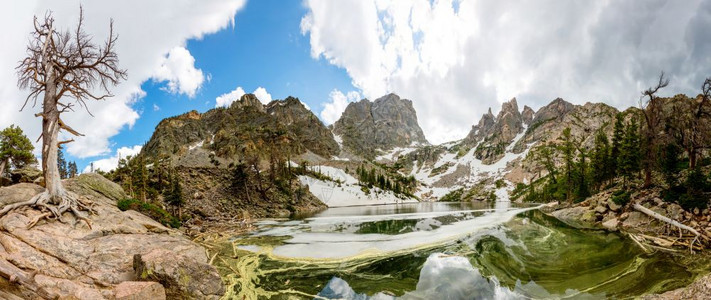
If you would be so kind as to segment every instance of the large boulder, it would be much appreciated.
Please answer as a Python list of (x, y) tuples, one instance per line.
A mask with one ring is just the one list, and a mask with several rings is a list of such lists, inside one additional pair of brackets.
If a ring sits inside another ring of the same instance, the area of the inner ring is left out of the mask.
[(595, 223), (596, 221), (595, 210), (591, 209), (587, 207), (579, 206), (574, 207), (566, 208), (552, 212), (551, 215), (556, 218), (570, 226), (577, 228), (597, 228)]
[(44, 190), (42, 187), (34, 184), (26, 183), (20, 183), (10, 187), (0, 188), (0, 207), (4, 207), (5, 205), (28, 200)]
[(42, 171), (36, 168), (29, 166), (22, 168), (13, 170), (9, 173), (13, 183), (33, 183), (43, 175)]
[[(69, 299), (116, 299), (116, 287), (124, 281), (137, 281), (133, 268), (133, 255), (145, 255), (157, 249), (168, 249), (182, 258), (181, 263), (197, 270), (215, 270), (209, 264), (205, 250), (185, 237), (180, 232), (170, 229), (135, 211), (120, 211), (116, 206), (116, 199), (124, 196), (121, 188), (97, 174), (88, 174), (64, 182), (67, 188), (85, 200), (93, 203), (94, 214), (90, 215), (91, 227), (66, 212), (62, 217), (64, 222), (52, 221), (41, 221), (31, 229), (27, 229), (27, 224), (43, 212), (36, 209), (18, 209), (0, 217), (0, 263), (8, 263), (24, 272), (36, 274), (32, 277), (37, 287), (48, 294)], [(19, 184), (13, 186), (0, 188), (0, 205), (23, 201), (42, 191), (41, 187), (30, 184)], [(37, 298), (36, 293), (22, 285), (14, 285), (15, 289), (11, 293), (22, 298)], [(220, 278), (212, 278), (214, 285), (222, 284)]]
[(159, 282), (165, 286), (167, 296), (172, 299), (219, 299), (224, 292), (224, 287), (221, 283), (220, 277), (216, 270), (211, 266), (204, 264), (195, 264), (191, 258), (176, 253), (166, 249), (156, 249), (144, 255), (136, 254), (134, 257), (133, 265), (136, 277), (142, 280), (153, 280)]
[(7, 186), (11, 185), (12, 184), (12, 180), (10, 178), (0, 175), (0, 187)]

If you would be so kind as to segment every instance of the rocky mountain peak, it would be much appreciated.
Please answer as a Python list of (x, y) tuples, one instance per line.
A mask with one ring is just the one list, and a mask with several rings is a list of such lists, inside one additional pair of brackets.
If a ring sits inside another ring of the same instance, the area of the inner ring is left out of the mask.
[(496, 117), (492, 114), (491, 107), (482, 117), (477, 125), (473, 126), (468, 136), (464, 139), (463, 144), (469, 147), (477, 146), (475, 156), (486, 163), (492, 162), (502, 155), (506, 146), (511, 143), (516, 136), (523, 131), (523, 118), (518, 106), (516, 98), (503, 103), (501, 109)]
[(195, 111), (161, 121), (141, 153), (147, 157), (171, 157), (176, 165), (192, 167), (213, 166), (214, 156), (228, 162), (239, 159), (244, 154), (241, 150), (245, 144), (267, 139), (270, 132), (280, 132), (289, 137), (289, 152), (296, 155), (309, 151), (327, 158), (338, 154), (339, 148), (330, 131), (311, 111), (304, 106), (298, 98), (290, 97), (283, 100), (275, 100), (266, 105), (262, 104), (254, 94), (245, 94), (237, 101), (233, 102), (228, 109), (216, 108), (200, 114)]
[(533, 109), (528, 106), (525, 105), (521, 114), (523, 123), (527, 125), (527, 126), (530, 125), (533, 119), (533, 117), (535, 113)]
[(197, 111), (195, 110), (191, 110), (191, 111), (183, 115), (189, 119), (198, 120), (201, 118), (201, 114)]
[(542, 108), (535, 114), (533, 119), (532, 124), (543, 122), (553, 119), (560, 119), (575, 108), (576, 106), (560, 98), (557, 98), (550, 103)]
[(235, 101), (231, 104), (230, 109), (241, 109), (245, 107), (251, 107), (255, 108), (259, 111), (261, 112), (265, 112), (265, 110), (264, 106), (261, 102), (255, 95), (250, 93), (251, 94), (243, 94), (239, 101)]
[(479, 141), (484, 137), (490, 133), (496, 122), (495, 117), (492, 112), (490, 107), (487, 113), (483, 114), (481, 118), (477, 124), (473, 126), (465, 140), (473, 144), (477, 143)]
[(502, 103), (502, 108), (498, 115), (496, 119), (499, 120), (503, 118), (508, 118), (507, 114), (508, 115), (519, 116), (520, 119), (520, 112), (519, 112), (516, 98), (514, 97), (510, 101)]
[(349, 104), (339, 120), (333, 124), (333, 133), (342, 137), (344, 146), (355, 154), (372, 157), (376, 154), (375, 149), (387, 150), (396, 147), (407, 147), (414, 143), (423, 144), (428, 143), (418, 123), (416, 112), (411, 101), (406, 99), (402, 99), (397, 95), (392, 93), (379, 98), (372, 102), (366, 99)]

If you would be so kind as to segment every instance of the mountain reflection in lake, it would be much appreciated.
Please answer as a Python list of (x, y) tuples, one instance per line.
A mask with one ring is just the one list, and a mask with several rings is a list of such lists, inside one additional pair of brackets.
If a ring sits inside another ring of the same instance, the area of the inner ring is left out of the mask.
[(393, 205), (333, 208), (314, 215), (287, 220), (264, 220), (258, 224), (258, 230), (248, 235), (236, 237), (220, 246), (216, 265), (229, 282), (227, 298), (242, 299), (272, 298), (277, 299), (390, 299), (394, 297), (406, 299), (453, 299), (582, 298), (631, 297), (647, 293), (665, 291), (689, 284), (697, 275), (707, 272), (710, 259), (662, 253), (646, 254), (631, 241), (617, 233), (575, 229), (543, 214), (534, 206), (498, 202), (494, 204), (482, 203), (421, 203)]

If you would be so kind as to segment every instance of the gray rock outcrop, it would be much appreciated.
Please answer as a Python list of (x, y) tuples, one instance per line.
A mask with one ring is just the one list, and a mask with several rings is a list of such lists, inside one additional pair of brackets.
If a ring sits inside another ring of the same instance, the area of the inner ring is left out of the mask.
[(333, 133), (341, 137), (345, 148), (355, 154), (370, 158), (374, 157), (377, 153), (376, 149), (387, 150), (397, 147), (407, 147), (414, 143), (421, 144), (428, 143), (418, 123), (417, 116), (411, 100), (401, 99), (397, 94), (388, 94), (372, 102), (366, 99), (349, 104), (338, 121), (333, 124)]
[(477, 125), (473, 126), (467, 137), (463, 140), (463, 144), (468, 147), (472, 147), (476, 146), (475, 157), (480, 159), (485, 163), (490, 163), (494, 162), (504, 155), (505, 149), (523, 129), (524, 120), (518, 106), (516, 98), (512, 98), (510, 101), (503, 103), (501, 109), (495, 118), (491, 112), (491, 109), (483, 116)]

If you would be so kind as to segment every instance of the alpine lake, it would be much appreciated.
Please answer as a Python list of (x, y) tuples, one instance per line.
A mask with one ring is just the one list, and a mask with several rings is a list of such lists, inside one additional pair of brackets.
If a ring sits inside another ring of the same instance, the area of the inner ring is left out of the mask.
[(228, 283), (225, 299), (581, 299), (632, 298), (651, 293), (659, 293), (685, 286), (711, 270), (711, 257), (685, 252), (676, 253), (660, 252), (647, 253), (624, 234), (599, 230), (576, 229), (542, 213), (537, 205), (524, 205), (507, 202), (485, 203), (447, 203), (435, 202), (389, 205), (331, 208), (315, 214), (298, 216), (288, 219), (269, 219), (259, 221), (255, 231), (213, 244), (210, 253), (214, 264)]

